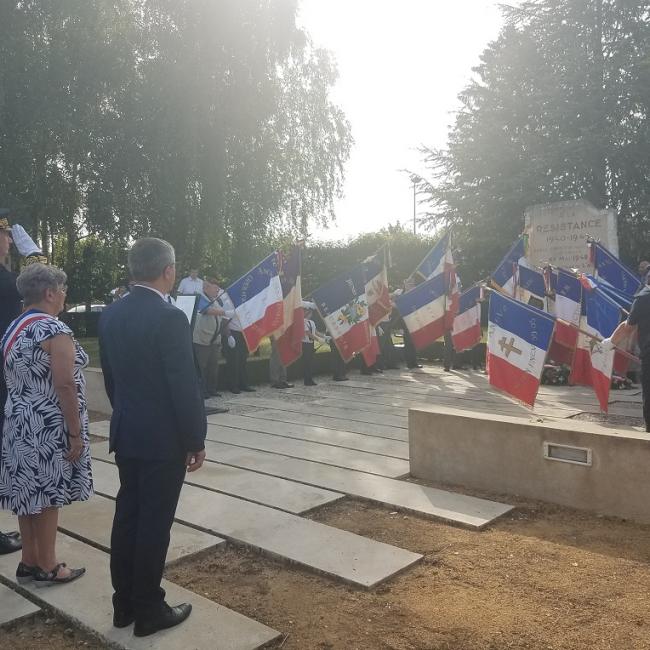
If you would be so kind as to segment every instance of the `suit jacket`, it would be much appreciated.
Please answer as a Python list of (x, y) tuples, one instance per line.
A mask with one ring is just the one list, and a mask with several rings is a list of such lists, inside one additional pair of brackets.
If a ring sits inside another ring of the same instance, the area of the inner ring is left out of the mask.
[(112, 304), (102, 312), (99, 324), (99, 338), (101, 362), (106, 390), (113, 409), (110, 428), (110, 450), (128, 458), (163, 460), (173, 459), (203, 449), (207, 426), (203, 400), (194, 363), (191, 330), (184, 313), (147, 288), (135, 286), (129, 295)]

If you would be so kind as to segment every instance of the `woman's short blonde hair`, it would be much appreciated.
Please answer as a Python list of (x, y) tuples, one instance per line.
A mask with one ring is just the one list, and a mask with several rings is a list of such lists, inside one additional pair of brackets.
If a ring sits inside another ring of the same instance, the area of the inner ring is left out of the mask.
[(48, 289), (55, 290), (66, 284), (67, 276), (65, 272), (57, 267), (40, 263), (35, 263), (28, 266), (21, 272), (16, 281), (17, 288), (23, 299), (25, 305), (30, 305), (41, 301), (44, 297), (45, 293)]

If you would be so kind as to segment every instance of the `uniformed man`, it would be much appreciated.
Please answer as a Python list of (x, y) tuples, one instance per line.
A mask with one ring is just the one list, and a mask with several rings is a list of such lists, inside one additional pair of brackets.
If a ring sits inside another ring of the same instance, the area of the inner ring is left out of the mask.
[[(9, 210), (0, 208), (0, 336), (1, 338), (10, 323), (20, 314), (22, 307), (22, 300), (16, 286), (17, 274), (11, 271), (8, 266), (8, 262), (10, 247), (15, 238), (16, 249), (21, 255), (42, 261), (41, 251), (21, 226), (15, 225), (13, 234), (8, 220)], [(0, 554), (10, 553), (22, 549), (20, 537), (17, 532), (4, 533), (0, 532)], [(7, 397), (7, 392), (2, 365), (0, 362), (0, 452), (2, 447), (2, 431), (4, 419), (4, 407)]]
[(620, 324), (611, 336), (602, 342), (604, 346), (610, 349), (618, 345), (631, 335), (638, 334), (638, 341), (641, 359), (641, 377), (643, 401), (643, 413), (646, 431), (650, 433), (650, 283), (650, 272), (645, 277), (645, 284), (636, 294), (627, 320)]

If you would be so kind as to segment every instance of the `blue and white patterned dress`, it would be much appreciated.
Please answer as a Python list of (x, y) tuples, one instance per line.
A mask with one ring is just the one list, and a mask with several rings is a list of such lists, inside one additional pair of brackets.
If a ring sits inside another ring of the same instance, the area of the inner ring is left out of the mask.
[(78, 396), (84, 446), (81, 457), (74, 463), (67, 462), (67, 428), (53, 383), (49, 356), (39, 344), (59, 334), (73, 335), (70, 328), (55, 318), (43, 314), (44, 318), (30, 322), (17, 336), (5, 360), (5, 376), (8, 390), (0, 464), (0, 509), (9, 510), (18, 515), (39, 514), (44, 508), (64, 506), (74, 501), (88, 500), (93, 491), (88, 434), (88, 418), (85, 391), (85, 379), (81, 369), (88, 365), (88, 356), (78, 342), (74, 340), (75, 355), (73, 372)]

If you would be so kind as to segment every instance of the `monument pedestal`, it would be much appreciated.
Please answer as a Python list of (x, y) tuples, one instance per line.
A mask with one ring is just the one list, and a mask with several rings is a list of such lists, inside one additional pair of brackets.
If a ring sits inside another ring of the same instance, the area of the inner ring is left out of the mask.
[(449, 485), (458, 485), (499, 494), (516, 495), (650, 524), (650, 501), (647, 497), (646, 488), (650, 479), (650, 441), (648, 434), (632, 431), (613, 433), (585, 423), (562, 420), (538, 422), (534, 415), (531, 419), (477, 413), (442, 407), (426, 407), (409, 410), (410, 469), (413, 477)]

